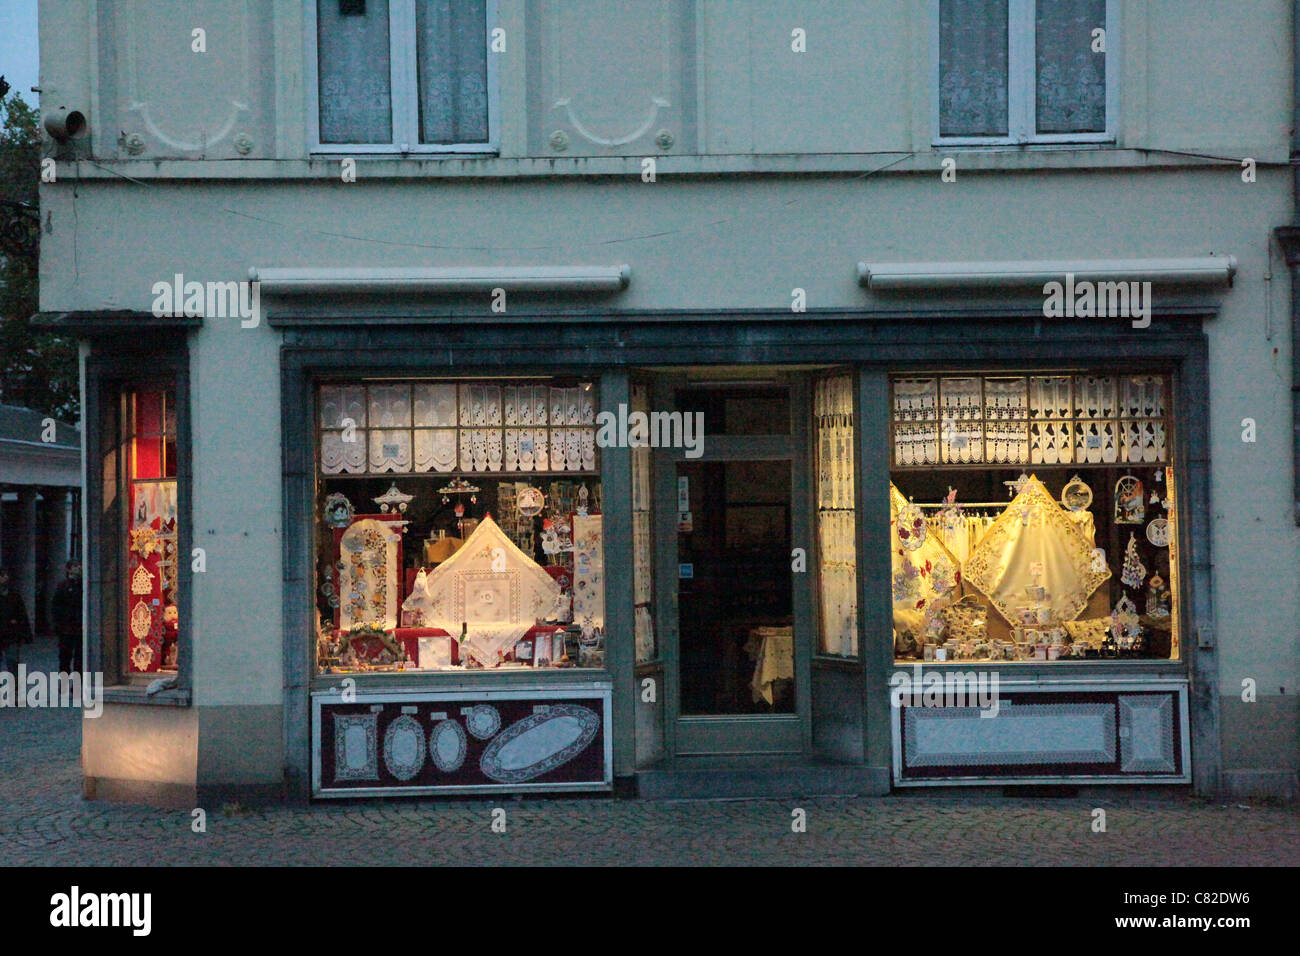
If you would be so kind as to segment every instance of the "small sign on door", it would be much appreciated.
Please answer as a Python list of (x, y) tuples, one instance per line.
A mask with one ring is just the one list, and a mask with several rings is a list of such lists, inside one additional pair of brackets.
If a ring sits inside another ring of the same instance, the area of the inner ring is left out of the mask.
[(679, 579), (693, 579), (694, 575), (694, 568), (693, 563), (679, 563)]
[(677, 529), (679, 533), (691, 533), (693, 530), (693, 519), (691, 511), (679, 512), (678, 519), (678, 524)]

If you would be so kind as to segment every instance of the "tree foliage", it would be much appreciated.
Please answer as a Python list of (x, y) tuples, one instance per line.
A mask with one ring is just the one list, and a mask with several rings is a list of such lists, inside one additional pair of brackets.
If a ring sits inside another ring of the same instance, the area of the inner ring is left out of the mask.
[[(33, 326), (30, 319), (39, 310), (38, 255), (23, 252), (9, 241), (0, 253), (0, 402), (31, 408), (65, 421), (76, 422), (79, 417), (79, 379), (76, 340)], [(39, 184), (41, 157), (41, 136), (37, 112), (15, 93), (0, 102), (0, 201), (0, 215), (9, 235), (21, 234), (26, 226), (21, 222), (39, 208)], [(34, 231), (39, 238), (39, 218)]]

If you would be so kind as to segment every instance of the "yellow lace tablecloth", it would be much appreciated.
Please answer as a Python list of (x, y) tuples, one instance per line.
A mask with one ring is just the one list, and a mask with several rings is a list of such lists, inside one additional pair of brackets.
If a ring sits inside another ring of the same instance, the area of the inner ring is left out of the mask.
[(1053, 621), (1074, 621), (1086, 606), (1092, 593), (1111, 576), (1110, 570), (1092, 571), (1092, 544), (1086, 536), (1087, 528), (1062, 508), (1033, 475), (973, 551), (964, 568), (964, 580), (985, 595), (996, 610), (1012, 625), (1018, 622), (1017, 609), (1024, 604), (1027, 585), (1040, 585), (1046, 588)]

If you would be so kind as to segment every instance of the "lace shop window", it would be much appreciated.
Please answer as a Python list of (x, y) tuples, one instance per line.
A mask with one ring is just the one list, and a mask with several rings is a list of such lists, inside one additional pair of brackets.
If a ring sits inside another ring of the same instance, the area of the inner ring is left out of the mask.
[(895, 652), (899, 660), (1096, 660), (1122, 658), (1175, 659), (1179, 657), (1179, 571), (1171, 373), (1165, 370), (1133, 374), (1064, 369), (1022, 375), (958, 373), (891, 378), (891, 555)]
[(1115, 85), (1114, 70), (1108, 68), (1107, 52), (1114, 50), (1116, 14), (1108, 0), (937, 0), (937, 74), (934, 99), (939, 142), (957, 144), (1102, 141), (1110, 139)]
[(846, 374), (816, 381), (814, 393), (814, 434), (816, 465), (817, 533), (817, 561), (819, 588), (819, 653), (856, 659), (858, 652), (855, 484), (854, 480), (855, 444), (852, 378)]
[(321, 672), (506, 670), (604, 666), (604, 548), (596, 432), (597, 387), (592, 381), (546, 380), (421, 380), (324, 383), (318, 387), (317, 573), (318, 661)]
[[(123, 569), (117, 584), (117, 600), (124, 622), (125, 640), (121, 642), (120, 672), (130, 675), (154, 675), (177, 672), (179, 615), (178, 574), (177, 441), (175, 390), (167, 384), (128, 387), (115, 392), (108, 413), (115, 421), (119, 442), (104, 470), (108, 479), (110, 468), (120, 476), (121, 498), (104, 497), (107, 510), (120, 510), (117, 564)], [(111, 479), (104, 483), (109, 494), (119, 485)]]
[[(652, 517), (653, 469), (652, 449), (648, 446), (638, 446), (631, 449), (632, 467), (634, 590), (634, 627), (637, 664), (656, 659), (657, 651), (653, 617), (653, 552)], [(631, 387), (630, 406), (632, 412), (649, 413), (649, 392), (645, 385), (635, 384)]]
[(345, 146), (351, 152), (416, 151), (482, 151), (491, 149), (495, 68), (488, 51), (488, 25), (495, 20), (494, 0), (313, 0), (307, 7), (314, 16), (316, 40), (317, 140), (322, 149)]

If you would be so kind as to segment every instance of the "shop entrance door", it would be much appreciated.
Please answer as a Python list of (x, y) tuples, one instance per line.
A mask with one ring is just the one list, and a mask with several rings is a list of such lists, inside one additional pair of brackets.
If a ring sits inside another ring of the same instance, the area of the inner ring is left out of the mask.
[(658, 578), (666, 604), (660, 612), (672, 724), (672, 750), (677, 754), (799, 753), (807, 749), (808, 675), (806, 644), (809, 610), (795, 578), (807, 577), (792, 569), (792, 549), (807, 537), (805, 513), (796, 503), (804, 500), (803, 459), (791, 412), (796, 389), (785, 385), (671, 389), (677, 412), (703, 416), (705, 439), (701, 448), (663, 450), (660, 460), (660, 557), (665, 573)]

